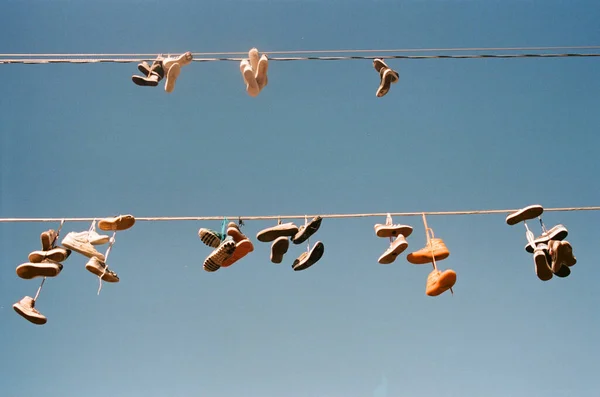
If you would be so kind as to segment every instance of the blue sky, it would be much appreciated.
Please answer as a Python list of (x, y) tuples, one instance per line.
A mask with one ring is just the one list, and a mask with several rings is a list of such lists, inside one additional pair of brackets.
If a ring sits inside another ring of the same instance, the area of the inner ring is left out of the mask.
[[(17, 315), (10, 306), (24, 295), (34, 296), (39, 282), (18, 279), (14, 269), (39, 247), (39, 233), (57, 224), (0, 223), (2, 266), (0, 273), (0, 391), (2, 396), (173, 397), (209, 395), (215, 397), (409, 397), (449, 396), (526, 397), (599, 396), (600, 386), (595, 369), (600, 365), (597, 279), (598, 212), (548, 213), (544, 216), (546, 225), (565, 224), (578, 262), (569, 278), (540, 282), (535, 275), (522, 226), (507, 227), (503, 215), (428, 217), (429, 226), (445, 241), (452, 254), (438, 265), (458, 272), (455, 293), (432, 298), (424, 294), (428, 267), (408, 264), (403, 254), (392, 266), (376, 263), (387, 242), (376, 237), (372, 226), (385, 218), (325, 220), (313, 241), (322, 240), (326, 251), (321, 261), (304, 272), (293, 272), (290, 265), (306, 246), (292, 246), (280, 265), (269, 263), (269, 244), (254, 241), (255, 251), (236, 265), (209, 275), (201, 266), (210, 251), (196, 236), (199, 227), (220, 228), (220, 222), (141, 222), (119, 235), (108, 262), (122, 280), (97, 293), (97, 278), (85, 270), (86, 259), (74, 252), (59, 277), (47, 281), (36, 307), (49, 318), (45, 327), (34, 326)], [(0, 98), (0, 217), (101, 217), (126, 212), (138, 216), (202, 216), (354, 213), (516, 208), (536, 203), (551, 207), (599, 205), (600, 189), (597, 183), (600, 101), (597, 58), (487, 60), (389, 60), (401, 79), (384, 99), (375, 97), (379, 79), (369, 60), (330, 62), (270, 62), (268, 87), (255, 99), (246, 95), (237, 62), (194, 63), (183, 68), (174, 92), (135, 86), (130, 79), (136, 64), (46, 65), (0, 65), (4, 77)], [(168, 1), (8, 1), (0, 15), (0, 53), (152, 53), (295, 50), (600, 45), (600, 3), (593, 1)], [(422, 248), (426, 238), (420, 217), (393, 218), (414, 227), (406, 253)], [(247, 221), (243, 231), (250, 237), (275, 222)], [(63, 232), (88, 230), (89, 223), (66, 223)]]

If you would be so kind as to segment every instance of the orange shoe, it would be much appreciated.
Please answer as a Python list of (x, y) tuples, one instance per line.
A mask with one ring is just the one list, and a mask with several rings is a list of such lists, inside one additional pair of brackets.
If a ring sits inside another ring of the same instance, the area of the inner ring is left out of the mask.
[(221, 264), (221, 267), (228, 267), (244, 257), (248, 254), (254, 250), (252, 242), (242, 233), (237, 224), (230, 222), (227, 229), (227, 235), (231, 236), (236, 244), (234, 253), (226, 260)]
[(415, 252), (411, 253), (407, 255), (407, 259), (410, 263), (415, 264), (423, 264), (432, 263), (435, 255), (435, 260), (438, 261), (445, 259), (450, 255), (449, 251), (444, 242), (441, 238), (431, 238), (427, 243), (425, 247)]
[(426, 288), (426, 295), (431, 296), (437, 296), (443, 293), (453, 287), (456, 281), (457, 276), (455, 271), (450, 269), (446, 270), (442, 272), (436, 269), (434, 269), (429, 275), (427, 279)]

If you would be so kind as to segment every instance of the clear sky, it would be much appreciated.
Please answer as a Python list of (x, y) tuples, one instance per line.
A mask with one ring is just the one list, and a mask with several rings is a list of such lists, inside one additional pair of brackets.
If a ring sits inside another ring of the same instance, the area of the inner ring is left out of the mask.
[[(269, 262), (269, 244), (255, 241), (256, 233), (275, 222), (247, 221), (243, 231), (254, 240), (255, 252), (231, 267), (211, 274), (201, 269), (209, 250), (197, 237), (199, 227), (220, 228), (221, 222), (140, 222), (118, 236), (108, 262), (122, 280), (97, 293), (98, 279), (85, 269), (86, 258), (73, 252), (59, 277), (47, 281), (36, 306), (49, 320), (38, 327), (18, 316), (10, 306), (23, 296), (34, 296), (40, 281), (18, 279), (14, 268), (40, 247), (39, 233), (58, 224), (0, 223), (0, 397), (190, 397), (453, 397), (598, 397), (600, 388), (598, 227), (598, 212), (547, 213), (544, 217), (546, 225), (565, 224), (578, 261), (569, 278), (541, 282), (536, 276), (522, 226), (506, 226), (503, 215), (428, 217), (429, 225), (452, 252), (439, 266), (458, 273), (455, 295), (425, 296), (425, 283), (430, 267), (408, 264), (405, 253), (391, 266), (376, 263), (388, 242), (375, 236), (373, 226), (386, 218), (325, 220), (312, 242), (323, 241), (326, 251), (321, 261), (307, 271), (293, 272), (290, 265), (306, 246), (292, 246), (280, 266)], [(557, 59), (389, 60), (401, 79), (383, 99), (375, 96), (379, 80), (370, 60), (270, 62), (268, 87), (255, 99), (246, 94), (237, 62), (194, 63), (183, 68), (174, 92), (133, 85), (136, 64), (0, 65), (0, 217), (103, 217), (121, 213), (139, 216), (203, 216), (353, 213), (517, 208), (537, 203), (549, 207), (599, 205), (600, 86), (598, 58), (561, 58)], [(600, 5), (596, 0), (480, 1), (51, 1), (7, 0), (0, 11), (0, 53), (139, 53), (307, 50), (600, 45)], [(406, 253), (422, 248), (426, 238), (420, 217), (393, 218), (414, 227)], [(88, 230), (89, 223), (66, 223), (63, 232)]]

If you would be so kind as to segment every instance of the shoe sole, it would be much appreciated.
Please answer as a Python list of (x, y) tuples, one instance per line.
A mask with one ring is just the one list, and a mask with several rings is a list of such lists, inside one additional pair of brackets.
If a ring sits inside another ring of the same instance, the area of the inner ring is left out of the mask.
[[(534, 242), (535, 245), (540, 244), (547, 244), (551, 240), (563, 241), (568, 235), (568, 230), (562, 225), (557, 225), (552, 232), (546, 236), (535, 239)], [(529, 242), (525, 247), (526, 252), (530, 253), (534, 253), (534, 250)]]
[(323, 257), (324, 251), (324, 247), (323, 243), (319, 241), (314, 246), (311, 250), (309, 254), (305, 259), (305, 260), (301, 262), (296, 260), (292, 266), (294, 271), (299, 271), (307, 269), (313, 265)]
[(245, 239), (236, 243), (235, 249), (231, 257), (223, 262), (220, 267), (228, 267), (240, 260), (254, 250), (253, 245), (249, 239)]
[(69, 257), (71, 252), (69, 250), (65, 250), (57, 248), (46, 251), (35, 251), (29, 254), (28, 258), (29, 262), (34, 263), (41, 263), (44, 259), (48, 259), (54, 262), (59, 262), (57, 263), (63, 262)]
[(381, 264), (389, 264), (393, 263), (400, 254), (408, 247), (408, 243), (406, 241), (402, 241), (395, 246), (393, 242), (391, 247), (379, 258), (378, 262)]
[(321, 225), (322, 221), (322, 217), (317, 217), (307, 224), (307, 225), (302, 231), (299, 235), (294, 236), (293, 243), (297, 245), (301, 244), (307, 240), (318, 231)]
[(38, 325), (43, 325), (47, 323), (47, 319), (43, 318), (36, 317), (28, 315), (26, 311), (19, 305), (14, 303), (13, 308), (19, 315), (20, 315), (32, 323)]
[(515, 225), (521, 222), (537, 218), (542, 215), (543, 211), (543, 207), (540, 205), (531, 205), (508, 215), (506, 219), (506, 223), (511, 226)]
[(258, 233), (256, 237), (258, 241), (263, 242), (271, 242), (275, 240), (280, 237), (291, 237), (295, 236), (298, 232), (298, 227), (293, 225), (279, 225), (262, 231)]
[(375, 225), (375, 230), (377, 237), (386, 238), (392, 237), (396, 237), (401, 234), (406, 238), (412, 234), (413, 230), (412, 226), (404, 225)]
[(264, 54), (260, 59), (258, 63), (257, 71), (256, 75), (256, 79), (258, 86), (260, 92), (268, 83), (267, 72), (268, 74), (268, 59)]
[(135, 222), (135, 218), (132, 216), (126, 215), (128, 216), (120, 216), (115, 218), (107, 219), (103, 219), (98, 222), (98, 226), (100, 230), (107, 231), (123, 231), (129, 229), (134, 226)]
[(132, 78), (133, 83), (134, 83), (139, 86), (145, 86), (154, 87), (158, 86), (159, 82), (154, 80), (150, 80), (149, 78), (135, 75), (133, 75)]
[(51, 241), (51, 235), (46, 232), (45, 232), (41, 234), (41, 238), (42, 250), (44, 251), (48, 251), (52, 249), (52, 245), (54, 241)]
[(105, 259), (104, 254), (97, 252), (91, 252), (85, 249), (85, 244), (72, 240), (70, 241), (66, 239), (62, 241), (62, 245), (66, 248), (70, 249), (83, 255), (89, 258), (95, 257), (104, 263)]
[(254, 97), (258, 95), (260, 90), (259, 87), (258, 83), (254, 74), (254, 71), (250, 68), (245, 68), (243, 72), (243, 76), (245, 81), (247, 85), (247, 92), (249, 95)]
[(85, 267), (88, 271), (97, 276), (102, 278), (103, 281), (112, 283), (116, 283), (120, 281), (121, 280), (117, 277), (119, 276), (114, 276), (107, 272), (103, 277), (102, 276), (104, 272), (104, 269), (96, 266), (93, 264), (87, 263)]
[(174, 90), (176, 83), (177, 80), (181, 72), (181, 67), (178, 63), (174, 63), (169, 70), (167, 74), (167, 80), (165, 86), (165, 91), (168, 93), (172, 93)]
[(538, 251), (539, 252), (534, 254), (534, 258), (535, 268), (536, 274), (540, 280), (545, 281), (549, 281), (553, 277), (553, 273), (548, 263), (546, 255), (542, 250), (542, 252)]
[(198, 235), (201, 241), (206, 245), (212, 248), (217, 248), (220, 244), (222, 240), (221, 239), (215, 232), (208, 229), (202, 228), (198, 231)]
[(384, 73), (382, 77), (382, 80), (376, 94), (377, 97), (382, 97), (386, 95), (389, 91), (394, 80), (398, 81), (397, 80), (394, 75), (394, 72), (390, 69), (388, 68)]
[(455, 271), (447, 271), (442, 273), (434, 284), (435, 286), (431, 288), (427, 288), (426, 295), (431, 296), (438, 296), (442, 294), (447, 291), (455, 285), (457, 277)]
[(374, 59), (373, 61), (373, 65), (378, 74), (379, 72), (380, 74), (381, 69), (386, 68), (388, 68), (387, 64), (382, 60), (380, 59)]
[(38, 277), (55, 277), (59, 275), (62, 269), (58, 264), (46, 263), (26, 263), (21, 265), (16, 268), (16, 272), (19, 277), (27, 280), (32, 279)]
[(219, 270), (223, 262), (230, 256), (235, 252), (236, 245), (234, 241), (230, 240), (221, 244), (215, 251), (208, 256), (203, 265), (205, 271), (212, 272)]
[(289, 237), (280, 237), (274, 241), (271, 248), (271, 262), (276, 264), (280, 264), (283, 260), (284, 255), (286, 254), (289, 248)]

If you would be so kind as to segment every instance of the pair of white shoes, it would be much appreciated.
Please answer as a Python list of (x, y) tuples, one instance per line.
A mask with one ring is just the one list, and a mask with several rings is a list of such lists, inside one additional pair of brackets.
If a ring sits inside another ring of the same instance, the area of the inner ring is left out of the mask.
[(249, 51), (249, 59), (245, 59), (241, 61), (240, 68), (244, 81), (246, 84), (246, 91), (250, 96), (255, 97), (259, 95), (259, 94), (268, 83), (268, 79), (267, 75), (268, 69), (268, 57), (264, 54), (259, 57), (258, 49), (254, 48)]

